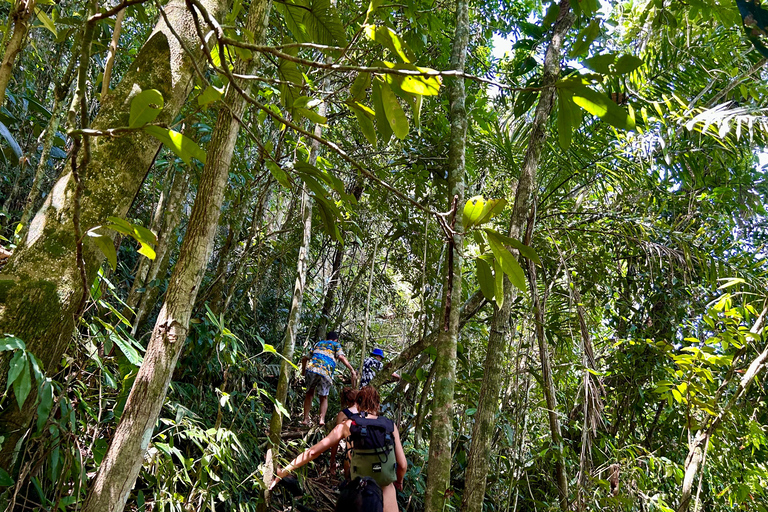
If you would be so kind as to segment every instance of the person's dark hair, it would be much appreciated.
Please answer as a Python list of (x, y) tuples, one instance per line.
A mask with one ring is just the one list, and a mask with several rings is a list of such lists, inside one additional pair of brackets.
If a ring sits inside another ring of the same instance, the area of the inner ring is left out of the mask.
[(371, 414), (378, 415), (380, 404), (380, 396), (376, 388), (370, 386), (366, 386), (357, 392), (356, 402), (360, 411), (364, 411)]
[(350, 387), (346, 387), (342, 389), (340, 396), (341, 398), (341, 403), (343, 407), (349, 407), (355, 404), (356, 398), (359, 391), (355, 389)]
[(330, 340), (338, 340), (339, 338), (338, 332), (334, 331), (332, 331), (327, 334), (327, 339)]

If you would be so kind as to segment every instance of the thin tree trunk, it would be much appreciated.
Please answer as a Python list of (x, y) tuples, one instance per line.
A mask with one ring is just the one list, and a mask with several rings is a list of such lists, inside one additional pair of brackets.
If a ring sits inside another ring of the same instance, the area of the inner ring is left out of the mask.
[[(30, 223), (26, 235), (0, 276), (0, 332), (12, 333), (25, 341), (27, 348), (41, 359), (46, 370), (54, 372), (71, 337), (83, 292), (95, 276), (105, 255), (87, 238), (83, 241), (83, 260), (86, 278), (84, 283), (76, 261), (77, 242), (73, 230), (75, 183), (71, 172), (67, 172), (57, 182), (41, 208)], [(203, 59), (192, 20), (183, 0), (172, 0), (166, 8), (168, 20), (187, 47), (193, 48), (190, 58), (164, 21), (160, 21), (118, 86), (103, 102), (90, 128), (98, 130), (128, 125), (128, 105), (138, 89), (158, 89), (166, 102), (157, 122), (171, 123), (181, 109), (193, 84), (194, 59), (202, 63)], [(81, 186), (80, 225), (84, 231), (105, 223), (108, 216), (125, 216), (160, 146), (158, 140), (141, 131), (124, 137), (93, 137), (90, 142), (91, 156), (88, 165), (80, 169)], [(14, 446), (33, 416), (36, 393), (34, 388), (21, 411), (8, 407), (0, 415), (0, 430), (8, 433), (0, 454), (0, 467), (10, 467)], [(206, 0), (209, 12), (219, 13), (225, 4), (225, 0)], [(0, 357), (0, 368), (7, 368), (10, 353), (4, 352)], [(0, 387), (5, 388), (6, 371), (0, 370)]]
[(117, 13), (112, 38), (108, 50), (102, 82), (101, 98), (103, 99), (108, 94), (112, 71), (115, 59), (123, 21), (125, 16), (126, 11), (125, 7)]
[[(164, 401), (174, 368), (185, 342), (195, 297), (211, 254), (228, 177), (230, 164), (246, 103), (234, 87), (230, 86), (224, 98), (225, 105), (220, 110), (208, 149), (207, 159), (178, 261), (171, 278), (165, 301), (154, 328), (143, 362), (130, 393), (110, 447), (100, 466), (83, 507), (83, 512), (117, 512), (122, 511), (141, 468), (143, 459)], [(246, 26), (256, 42), (262, 43), (265, 39), (272, 0), (258, 0), (250, 5)], [(255, 55), (251, 60), (240, 60), (235, 65), (235, 73), (240, 74), (250, 73), (257, 63)]]
[[(511, 322), (512, 304), (517, 292), (505, 275), (503, 281), (504, 300), (501, 308), (494, 306), (494, 310), (486, 355), (484, 375), (478, 408), (473, 429), (472, 441), (466, 473), (466, 489), (461, 507), (464, 512), (478, 512), (482, 510), (488, 471), (490, 450), (493, 432), (493, 419), (496, 414), (503, 376), (501, 369)], [(558, 17), (553, 28), (552, 38), (546, 52), (542, 83), (543, 89), (539, 99), (518, 185), (510, 223), (509, 237), (520, 239), (529, 220), (533, 221), (534, 217), (531, 213), (536, 182), (536, 175), (542, 149), (547, 137), (547, 123), (553, 106), (555, 91), (553, 86), (559, 78), (562, 47), (564, 38), (572, 23), (569, 0), (562, 0)], [(565, 486), (565, 494), (567, 498), (567, 483), (559, 472), (558, 482), (560, 487)], [(567, 499), (563, 500), (561, 491), (561, 506), (567, 507)]]
[[(165, 276), (175, 239), (175, 232), (180, 222), (190, 181), (190, 173), (188, 167), (183, 167), (175, 172), (170, 190), (163, 204), (162, 212), (163, 216), (157, 236), (158, 240), (155, 248), (156, 256), (154, 260), (145, 260), (149, 263), (146, 272), (140, 267), (126, 301), (127, 305), (134, 310), (132, 331), (134, 335), (146, 319), (149, 313), (155, 305), (160, 292), (159, 286), (149, 286), (159, 276)], [(144, 287), (144, 292), (138, 291)]]
[(334, 253), (330, 277), (319, 317), (318, 325), (315, 334), (315, 339), (321, 340), (325, 338), (328, 330), (328, 326), (330, 319), (330, 312), (334, 302), (336, 290), (341, 279), (340, 273), (343, 260), (344, 250), (343, 244), (337, 243)]
[[(293, 370), (289, 361), (292, 361), (296, 340), (296, 333), (302, 308), (307, 268), (307, 259), (309, 255), (309, 247), (311, 239), (312, 215), (312, 202), (307, 190), (306, 183), (302, 187), (302, 204), (303, 238), (299, 253), (297, 265), (297, 275), (293, 293), (292, 301), (283, 342), (281, 368), (275, 398), (281, 405), (286, 403), (291, 374)], [(270, 425), (269, 436), (273, 451), (276, 453), (279, 448), (280, 436), (282, 429), (282, 413), (275, 407), (270, 418)], [(312, 139), (309, 160), (310, 165), (315, 165), (320, 149), (319, 141)], [(326, 112), (327, 104), (321, 103), (318, 107), (319, 115), (324, 116)], [(318, 137), (322, 135), (322, 128), (319, 124), (314, 127), (314, 134)], [(327, 90), (329, 83), (327, 77), (323, 82), (323, 89)]]
[[(370, 267), (370, 271), (365, 311), (363, 331), (360, 363), (358, 375), (362, 380), (364, 362), (366, 354), (369, 322), (370, 306), (370, 302), (372, 291), (375, 266), (375, 259), (378, 251), (379, 239), (377, 239), (375, 243), (372, 259)], [(357, 382), (352, 384), (356, 386)]]
[(6, 94), (6, 90), (12, 76), (14, 63), (17, 57), (23, 51), (23, 44), (29, 29), (29, 22), (34, 12), (36, 0), (18, 0), (15, 4), (10, 14), (10, 21), (13, 21), (13, 32), (5, 48), (2, 63), (0, 66), (0, 106), (4, 105), (4, 101)]
[(436, 366), (433, 364), (426, 380), (425, 381), (417, 408), (414, 430), (414, 446), (417, 450), (423, 441), (422, 432), (427, 409), (427, 400), (432, 383)]
[[(454, 396), (457, 346), (462, 295), (462, 275), (463, 229), (462, 214), (464, 203), (464, 185), (467, 121), (465, 84), (463, 78), (457, 77), (449, 81), (448, 90), (451, 126), (448, 161), (448, 186), (450, 202), (453, 206), (452, 231), (449, 235), (446, 281), (443, 293), (443, 321), (438, 334), (433, 396), (431, 429), (425, 500), (425, 512), (443, 512), (449, 496), (454, 410)], [(449, 67), (460, 73), (464, 72), (470, 31), (469, 24), (469, 0), (458, 0), (456, 6), (456, 23)]]

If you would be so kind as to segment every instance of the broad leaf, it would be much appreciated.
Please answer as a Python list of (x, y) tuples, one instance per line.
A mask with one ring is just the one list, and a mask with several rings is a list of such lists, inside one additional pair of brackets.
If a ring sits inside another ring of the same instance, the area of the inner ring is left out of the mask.
[(20, 146), (6, 126), (6, 125), (0, 122), (0, 135), (4, 138), (11, 148), (17, 158), (21, 158), (23, 153)]
[(281, 185), (290, 190), (291, 188), (291, 184), (289, 179), (287, 173), (280, 168), (275, 162), (269, 160), (265, 163), (268, 169), (273, 176)]
[(0, 352), (7, 351), (15, 350), (17, 349), (21, 350), (25, 350), (26, 347), (24, 342), (20, 339), (16, 337), (12, 336), (7, 336), (0, 339)]
[(388, 120), (383, 103), (381, 89), (384, 82), (378, 78), (372, 82), (372, 96), (375, 114), (376, 124), (377, 129), (383, 140), (385, 145), (388, 143), (393, 133)]
[(485, 204), (485, 199), (481, 196), (474, 196), (466, 202), (463, 212), (463, 224), (466, 229), (477, 224), (482, 215)]
[(9, 364), (7, 376), (6, 391), (13, 384), (23, 371), (29, 371), (28, 357), (26, 351), (17, 351), (14, 355)]
[(132, 365), (137, 366), (142, 366), (143, 358), (136, 349), (132, 346), (130, 342), (113, 330), (111, 330), (109, 337), (112, 342), (116, 345)]
[(113, 240), (108, 236), (100, 234), (93, 230), (89, 230), (87, 233), (88, 237), (92, 240), (107, 259), (110, 266), (113, 270), (116, 270), (117, 256)]
[(640, 67), (643, 63), (642, 59), (632, 55), (624, 55), (619, 58), (615, 65), (616, 74), (624, 74), (629, 73)]
[(368, 141), (375, 147), (377, 144), (374, 123), (375, 113), (368, 107), (358, 102), (348, 104), (355, 114), (361, 127), (361, 130)]
[(362, 72), (357, 75), (350, 88), (350, 93), (354, 101), (361, 102), (365, 98), (367, 89), (371, 86), (371, 77), (370, 73)]
[(612, 53), (597, 55), (583, 61), (583, 65), (589, 69), (601, 74), (612, 74), (611, 65), (616, 61), (616, 54)]
[(491, 229), (487, 228), (483, 230), (488, 234), (489, 238), (494, 237), (499, 243), (511, 246), (518, 250), (523, 256), (541, 266), (541, 262), (537, 254), (534, 249), (513, 238), (501, 234)]
[(277, 2), (273, 5), (282, 15), (286, 25), (293, 35), (296, 42), (303, 43), (311, 42), (304, 19), (305, 14), (309, 9), (309, 5), (307, 1), (303, 0), (287, 0), (283, 2)]
[(569, 56), (574, 57), (586, 53), (592, 42), (596, 39), (600, 32), (600, 27), (598, 19), (593, 19), (588, 26), (583, 28), (578, 34), (576, 43), (573, 46)]
[(39, 7), (35, 7), (35, 13), (37, 17), (44, 27), (52, 33), (54, 37), (57, 37), (57, 31), (54, 23), (52, 19)]
[[(442, 77), (438, 76), (414, 75), (405, 76), (391, 74), (386, 77), (387, 83), (395, 84), (405, 93), (415, 95), (438, 95), (442, 82)], [(407, 63), (395, 63), (384, 61), (380, 61), (375, 63), (382, 67), (399, 70), (406, 70), (423, 73), (435, 72), (432, 68), (420, 67)]]
[(609, 97), (590, 88), (576, 81), (562, 81), (559, 88), (566, 88), (572, 93), (574, 103), (581, 107), (581, 108), (617, 128), (627, 130), (631, 130), (635, 129), (635, 121), (627, 112), (612, 101)]
[(193, 140), (174, 130), (157, 126), (145, 126), (143, 130), (159, 140), (170, 149), (189, 166), (193, 157), (204, 163), (206, 162), (206, 154)]
[(37, 409), (37, 431), (41, 432), (50, 414), (52, 408), (54, 396), (54, 392), (51, 380), (50, 379), (46, 379), (41, 386), (39, 394), (40, 402)]
[(572, 139), (572, 132), (574, 128), (574, 117), (572, 109), (576, 108), (573, 102), (572, 95), (568, 90), (560, 89), (558, 92), (558, 114), (557, 123), (559, 144), (562, 149), (569, 149)]
[(26, 356), (23, 362), (24, 366), (20, 373), (13, 383), (13, 390), (16, 397), (17, 403), (21, 410), (31, 390), (31, 374)]
[(198, 103), (200, 106), (204, 106), (214, 102), (220, 100), (224, 92), (223, 88), (217, 88), (210, 84), (198, 97)]
[(479, 220), (477, 224), (480, 225), (485, 223), (491, 220), (491, 219), (502, 211), (503, 211), (507, 204), (507, 200), (503, 198), (498, 199), (491, 199), (487, 200), (485, 204)]
[(485, 298), (490, 301), (494, 299), (495, 293), (495, 280), (489, 264), (481, 258), (476, 258), (477, 274), (481, 290)]
[(157, 89), (149, 89), (141, 92), (132, 99), (130, 107), (129, 123), (129, 127), (136, 128), (152, 122), (157, 118), (164, 106), (164, 100), (162, 95)]
[(300, 88), (303, 84), (303, 76), (295, 63), (285, 59), (280, 59), (277, 71), (279, 80), (285, 83), (280, 84), (281, 97), (281, 101), (284, 106), (289, 109), (293, 108), (294, 101), (300, 97)]
[(330, 0), (310, 0), (309, 5), (309, 9), (305, 11), (303, 18), (303, 22), (311, 41), (325, 45), (334, 46), (346, 46), (347, 44), (344, 27), (336, 11), (331, 5)]
[(524, 273), (517, 260), (512, 254), (504, 245), (503, 241), (499, 239), (498, 234), (491, 230), (485, 230), (488, 237), (489, 244), (496, 260), (500, 265), (502, 270), (509, 278), (511, 283), (522, 291), (526, 291), (525, 277)]
[(398, 34), (388, 27), (384, 26), (368, 25), (363, 28), (368, 38), (380, 44), (398, 56), (404, 63), (413, 63), (416, 59), (415, 54), (400, 37)]
[(381, 99), (385, 113), (393, 132), (395, 136), (402, 140), (407, 137), (409, 129), (409, 122), (397, 98), (390, 87), (386, 82), (381, 82)]

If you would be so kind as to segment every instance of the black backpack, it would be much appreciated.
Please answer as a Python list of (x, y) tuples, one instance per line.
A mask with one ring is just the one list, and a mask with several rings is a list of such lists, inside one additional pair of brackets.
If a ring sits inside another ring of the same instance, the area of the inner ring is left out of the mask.
[(352, 448), (349, 453), (350, 463), (350, 470), (352, 478), (359, 477), (371, 477), (382, 488), (396, 481), (396, 472), (397, 466), (394, 451), (394, 424), (392, 420), (383, 417), (369, 418), (363, 414), (356, 414), (351, 417), (352, 423), (350, 427)]
[(381, 489), (374, 479), (367, 477), (358, 477), (343, 486), (334, 512), (383, 512), (383, 495)]

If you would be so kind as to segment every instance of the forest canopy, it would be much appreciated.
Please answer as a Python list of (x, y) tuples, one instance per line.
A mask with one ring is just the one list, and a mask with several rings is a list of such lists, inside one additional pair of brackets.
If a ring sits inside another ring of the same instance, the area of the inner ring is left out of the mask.
[[(337, 0), (12, 0), (1, 3), (0, 154), (0, 507), (10, 511), (334, 511), (344, 464), (324, 455), (295, 471), (298, 486), (274, 485), (295, 457), (325, 437), (342, 409), (342, 386), (358, 387), (361, 376), (381, 393), (381, 414), (394, 421), (408, 467), (396, 482), (397, 509), (408, 511), (768, 511), (768, 419), (766, 373), (768, 142), (768, 9), (758, 0), (515, 0), (511, 1), (423, 0), (352, 2)], [(329, 396), (314, 405), (311, 379), (301, 371), (319, 341), (336, 342)]]

